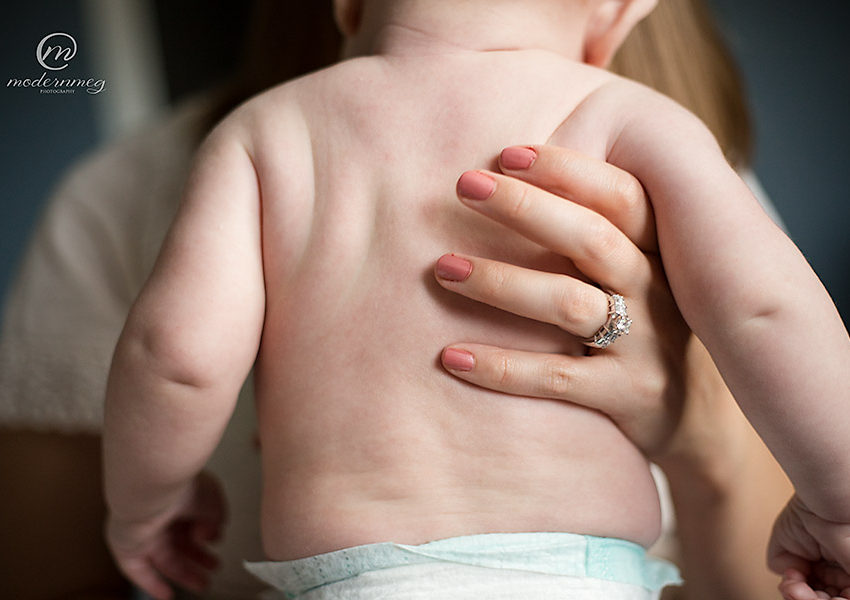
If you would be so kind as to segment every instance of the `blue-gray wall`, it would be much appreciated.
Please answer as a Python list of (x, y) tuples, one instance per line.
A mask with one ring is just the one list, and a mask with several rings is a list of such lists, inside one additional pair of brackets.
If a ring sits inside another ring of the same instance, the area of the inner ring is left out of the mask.
[(850, 3), (846, 0), (819, 0), (813, 3), (794, 0), (710, 0), (728, 41), (743, 71), (755, 120), (757, 141), (755, 169), (769, 195), (786, 221), (790, 234), (826, 285), (840, 309), (846, 325), (850, 316), (850, 34)]
[[(850, 5), (846, 0), (821, 0), (809, 3), (792, 0), (711, 0), (746, 77), (757, 128), (756, 171), (786, 220), (791, 234), (827, 285), (847, 321), (850, 316), (850, 158), (850, 37), (847, 33)], [(0, 166), (0, 296), (5, 290), (40, 208), (59, 176), (79, 154), (96, 145), (93, 97), (80, 91), (72, 96), (43, 95), (34, 90), (8, 89), (4, 86), (10, 77), (39, 76), (42, 70), (35, 60), (35, 47), (44, 34), (64, 30), (84, 41), (79, 0), (35, 0), (25, 3), (9, 3), (3, 7), (0, 23)], [(185, 83), (187, 78), (171, 74), (176, 61), (191, 56), (203, 62), (204, 48), (181, 52), (179, 35), (181, 18), (189, 31), (198, 31), (198, 19), (219, 19), (208, 30), (225, 31), (227, 24), (242, 26), (246, 20), (234, 18), (248, 2), (204, 0), (210, 10), (198, 10), (199, 0), (158, 0), (154, 5), (167, 20), (162, 23), (170, 81)], [(91, 73), (86, 46), (83, 42), (68, 74)], [(192, 67), (181, 65), (184, 74)]]

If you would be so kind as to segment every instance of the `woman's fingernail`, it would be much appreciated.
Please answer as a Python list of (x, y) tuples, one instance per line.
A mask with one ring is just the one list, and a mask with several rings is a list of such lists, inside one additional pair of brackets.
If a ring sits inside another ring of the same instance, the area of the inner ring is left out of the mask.
[(447, 369), (466, 372), (471, 371), (475, 363), (473, 354), (467, 351), (452, 348), (448, 348), (444, 350), (442, 357), (442, 363)]
[(522, 146), (514, 146), (503, 149), (500, 158), (501, 165), (506, 168), (512, 170), (522, 170), (530, 168), (536, 159), (537, 153), (533, 148)]
[(463, 281), (467, 279), (472, 271), (472, 263), (469, 261), (451, 254), (446, 254), (438, 259), (435, 270), (437, 277), (450, 281)]
[(496, 182), (492, 177), (476, 171), (466, 171), (459, 179), (457, 185), (457, 193), (461, 196), (473, 200), (485, 200), (491, 196), (496, 186)]

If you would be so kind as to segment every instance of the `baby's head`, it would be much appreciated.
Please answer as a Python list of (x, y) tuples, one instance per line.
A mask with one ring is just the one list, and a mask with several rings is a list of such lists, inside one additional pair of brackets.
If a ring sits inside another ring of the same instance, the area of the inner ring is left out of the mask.
[[(462, 45), (484, 49), (507, 48), (546, 48), (597, 66), (606, 66), (633, 27), (654, 8), (657, 0), (334, 0), (335, 16), (340, 29), (350, 43), (356, 37), (373, 39), (385, 24), (405, 25), (449, 41), (456, 40)], [(367, 46), (361, 40), (355, 53), (368, 52)]]

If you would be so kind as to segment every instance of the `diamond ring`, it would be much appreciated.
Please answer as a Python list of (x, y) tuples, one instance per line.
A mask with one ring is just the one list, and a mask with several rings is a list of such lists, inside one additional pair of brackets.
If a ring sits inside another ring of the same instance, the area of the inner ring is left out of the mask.
[(594, 348), (605, 348), (611, 344), (623, 335), (628, 335), (632, 320), (628, 318), (627, 310), (624, 298), (618, 294), (608, 294), (608, 304), (609, 306), (607, 322), (592, 336), (581, 341), (585, 344)]

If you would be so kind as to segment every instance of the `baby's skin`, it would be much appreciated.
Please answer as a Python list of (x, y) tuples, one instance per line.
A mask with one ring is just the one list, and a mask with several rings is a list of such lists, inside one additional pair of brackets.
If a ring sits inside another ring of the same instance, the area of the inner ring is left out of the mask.
[[(812, 372), (837, 382), (849, 360), (850, 345), (830, 300), (793, 245), (770, 223), (699, 121), (671, 102), (636, 84), (545, 50), (520, 50), (384, 56), (354, 59), (271, 90), (240, 107), (211, 134), (201, 151), (182, 206), (151, 278), (134, 306), (116, 352), (108, 393), (105, 450), (113, 550), (138, 557), (160, 530), (193, 501), (193, 479), (212, 452), (233, 409), (239, 387), (254, 363), (264, 478), (262, 534), (269, 559), (287, 560), (365, 543), (389, 540), (412, 544), (453, 536), (489, 532), (562, 531), (616, 537), (649, 546), (659, 532), (659, 504), (646, 460), (606, 415), (577, 406), (502, 395), (465, 384), (441, 371), (440, 350), (458, 339), (542, 352), (583, 354), (584, 346), (554, 326), (533, 323), (457, 297), (433, 282), (434, 259), (448, 250), (574, 275), (574, 265), (466, 208), (451, 194), (459, 174), (476, 163), (487, 178), (502, 147), (520, 144), (552, 142), (619, 165), (639, 177), (654, 201), (661, 252), (674, 294), (690, 326), (701, 336), (746, 413), (790, 474), (807, 506), (826, 519), (848, 522), (848, 440), (836, 415), (847, 402), (847, 383), (812, 382)], [(799, 342), (821, 332), (818, 349), (800, 356)], [(132, 557), (124, 561), (125, 572), (141, 569)]]
[[(476, 340), (536, 351), (583, 354), (586, 347), (555, 326), (534, 323), (443, 291), (433, 278), (434, 259), (450, 249), (555, 272), (576, 273), (569, 262), (462, 206), (452, 192), (459, 174), (471, 164), (492, 168), (501, 148), (525, 140), (548, 141), (583, 97), (612, 76), (542, 51), (356, 59), (272, 90), (240, 108), (213, 132), (202, 150), (182, 208), (153, 275), (135, 307), (116, 359), (110, 424), (120, 430), (122, 464), (143, 463), (170, 486), (204, 463), (232, 410), (236, 391), (256, 358), (255, 381), (264, 477), (262, 528), (265, 551), (271, 559), (286, 560), (365, 543), (389, 540), (412, 544), (459, 535), (490, 532), (565, 531), (622, 538), (648, 546), (659, 534), (659, 504), (646, 459), (609, 419), (596, 411), (562, 403), (510, 397), (469, 385), (446, 374), (439, 362), (441, 349), (456, 339)], [(126, 479), (116, 506), (138, 505), (153, 492), (148, 479), (125, 467), (119, 476)], [(507, 76), (522, 91), (505, 98), (500, 92)], [(180, 448), (160, 455), (155, 448)], [(137, 418), (150, 425), (138, 430)]]

